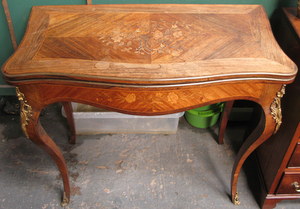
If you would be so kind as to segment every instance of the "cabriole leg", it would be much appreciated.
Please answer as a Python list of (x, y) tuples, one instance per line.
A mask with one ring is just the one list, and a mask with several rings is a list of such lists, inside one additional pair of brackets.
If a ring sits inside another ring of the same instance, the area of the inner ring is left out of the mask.
[(55, 162), (59, 170), (63, 180), (64, 190), (62, 204), (62, 206), (66, 206), (69, 202), (70, 198), (70, 187), (67, 167), (63, 156), (60, 150), (50, 137), (47, 134), (41, 125), (39, 119), (40, 113), (42, 109), (42, 105), (40, 105), (36, 102), (31, 102), (25, 98), (25, 96), (17, 87), (17, 95), (20, 102), (21, 112), (20, 110), (21, 123), (22, 129), (27, 138), (28, 138), (47, 152), (52, 158)]
[[(263, 113), (259, 123), (256, 128), (245, 141), (241, 147), (238, 153), (233, 167), (231, 179), (231, 194), (232, 202), (237, 205), (240, 204), (239, 198), (237, 190), (237, 186), (239, 174), (244, 162), (251, 153), (264, 142), (273, 134), (276, 133), (280, 126), (282, 121), (281, 108), (281, 99), (285, 92), (285, 85), (283, 85), (279, 91), (275, 93), (275, 97), (271, 98), (265, 98), (261, 100), (262, 102)], [(271, 89), (266, 89), (271, 92), (275, 90), (270, 88)]]

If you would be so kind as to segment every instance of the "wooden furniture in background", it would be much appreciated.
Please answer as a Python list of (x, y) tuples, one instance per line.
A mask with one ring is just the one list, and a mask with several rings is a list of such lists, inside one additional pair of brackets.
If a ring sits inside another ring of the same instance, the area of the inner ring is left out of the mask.
[[(287, 85), (286, 94), (282, 101), (283, 105), (283, 124), (276, 135), (273, 136), (257, 150), (257, 155), (260, 167), (262, 180), (262, 186), (261, 205), (263, 209), (270, 209), (275, 207), (277, 202), (283, 200), (300, 198), (300, 110), (300, 76), (298, 75), (294, 83), (288, 86)], [(296, 16), (296, 8), (292, 9), (284, 9), (280, 25), (276, 32), (278, 32), (278, 40), (283, 49), (298, 66), (300, 66), (300, 20)]]
[[(70, 188), (67, 167), (61, 152), (39, 123), (39, 116), (42, 109), (49, 104), (62, 101), (69, 117), (72, 113), (68, 102), (74, 101), (124, 113), (140, 115), (156, 115), (173, 113), (215, 103), (240, 99), (251, 100), (261, 105), (264, 113), (259, 125), (240, 148), (233, 167), (231, 183), (231, 195), (233, 203), (238, 204), (237, 183), (241, 167), (248, 156), (274, 133), (278, 130), (281, 124), (281, 105), (280, 101), (284, 94), (285, 85), (292, 82), (297, 71), (296, 66), (281, 50), (273, 37), (266, 14), (261, 6), (255, 5), (83, 5), (79, 6), (47, 6), (33, 7), (25, 36), (17, 51), (6, 63), (2, 69), (7, 82), (18, 87), (17, 94), (21, 104), (21, 124), (25, 135), (49, 153), (59, 168), (64, 184), (63, 206), (67, 204), (70, 198)], [(72, 128), (73, 121), (70, 116), (68, 120)], [(71, 136), (75, 136), (74, 129)]]

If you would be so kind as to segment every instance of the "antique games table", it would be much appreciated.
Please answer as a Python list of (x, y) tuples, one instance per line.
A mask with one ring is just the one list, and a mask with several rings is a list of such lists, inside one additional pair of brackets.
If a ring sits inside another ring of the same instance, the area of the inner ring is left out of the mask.
[(178, 112), (214, 103), (240, 99), (254, 101), (260, 105), (264, 114), (257, 128), (245, 141), (238, 152), (233, 168), (231, 182), (231, 194), (233, 203), (238, 204), (237, 181), (243, 163), (252, 152), (279, 129), (281, 122), (281, 111), (280, 100), (284, 93), (285, 85), (292, 82), (297, 72), (296, 66), (282, 51), (275, 41), (264, 9), (258, 5), (181, 5), (89, 5), (67, 6), (41, 6), (33, 7), (24, 38), (18, 49), (1, 69), (7, 82), (17, 87), (17, 95), (21, 103), (21, 126), (26, 136), (49, 153), (55, 162), (62, 176), (64, 187), (63, 205), (69, 204), (70, 196), (70, 187), (66, 163), (60, 150), (44, 130), (39, 121), (39, 116), (42, 109), (51, 103), (62, 102), (67, 114), (68, 121), (72, 131), (70, 142), (75, 144), (75, 132), (72, 115), (71, 101), (83, 103), (123, 113), (138, 115), (160, 115)]

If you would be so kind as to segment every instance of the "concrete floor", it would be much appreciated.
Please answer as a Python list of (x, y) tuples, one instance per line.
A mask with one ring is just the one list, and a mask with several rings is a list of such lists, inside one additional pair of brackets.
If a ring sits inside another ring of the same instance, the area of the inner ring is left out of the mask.
[[(50, 135), (63, 151), (70, 171), (72, 190), (72, 202), (65, 208), (80, 209), (176, 209), (241, 208), (259, 208), (255, 195), (250, 188), (256, 186), (247, 180), (246, 175), (242, 172), (239, 180), (240, 206), (233, 205), (230, 200), (230, 176), (237, 149), (240, 145), (244, 134), (244, 126), (236, 124), (228, 127), (224, 145), (218, 145), (215, 140), (217, 128), (208, 129), (197, 129), (188, 125), (182, 117), (180, 121), (177, 135), (116, 134), (112, 135), (78, 136), (76, 145), (68, 145), (67, 140), (67, 132), (64, 118), (61, 117), (59, 107), (55, 105), (47, 109), (42, 117), (42, 123)], [(60, 203), (62, 188), (61, 179), (57, 170), (49, 156), (24, 137), (20, 129), (18, 116), (0, 115), (0, 209), (46, 209), (61, 208)], [(298, 209), (300, 205), (300, 200), (281, 201), (275, 208)], [(250, 165), (246, 170), (250, 175), (253, 170)]]

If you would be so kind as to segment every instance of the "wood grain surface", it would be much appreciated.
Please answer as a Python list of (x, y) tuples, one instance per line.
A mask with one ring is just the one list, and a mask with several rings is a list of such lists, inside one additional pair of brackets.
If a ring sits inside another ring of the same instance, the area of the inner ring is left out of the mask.
[(261, 6), (255, 5), (82, 5), (80, 6), (47, 6), (33, 7), (27, 30), (20, 48), (3, 68), (4, 75), (10, 83), (29, 82), (33, 79), (50, 79), (105, 82), (110, 83), (162, 84), (201, 82), (213, 80), (255, 78), (270, 80), (292, 81), (297, 71), (295, 66), (281, 50), (273, 37), (266, 14)]

